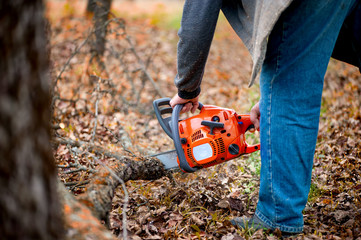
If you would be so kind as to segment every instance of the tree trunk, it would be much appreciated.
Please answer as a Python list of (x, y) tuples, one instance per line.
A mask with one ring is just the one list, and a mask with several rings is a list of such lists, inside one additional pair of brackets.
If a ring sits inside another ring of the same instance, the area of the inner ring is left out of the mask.
[(94, 14), (96, 0), (88, 0), (86, 10), (87, 14)]
[[(104, 169), (92, 179), (87, 192), (79, 197), (80, 202), (75, 200), (61, 185), (58, 195), (57, 173), (51, 151), (50, 140), (50, 99), (48, 65), (48, 55), (45, 46), (47, 45), (43, 13), (44, 9), (41, 0), (15, 0), (0, 2), (0, 43), (2, 47), (0, 58), (0, 213), (0, 233), (1, 239), (60, 239), (64, 237), (71, 239), (110, 239), (114, 238), (94, 216), (104, 220), (111, 209), (111, 203), (116, 187), (121, 183)], [(140, 179), (157, 179), (167, 174), (160, 162), (154, 159), (132, 159), (121, 157), (119, 163), (112, 168), (117, 176), (125, 181)], [(65, 222), (63, 222), (63, 212), (65, 212)]]
[(0, 62), (0, 198), (0, 235), (2, 239), (61, 239), (63, 231), (62, 210), (57, 193), (57, 176), (50, 144), (50, 114), (49, 107), (50, 102), (48, 64), (48, 57), (46, 49), (45, 25), (43, 15), (44, 8), (41, 0), (15, 0), (11, 1), (0, 1), (0, 43), (1, 47)]
[(93, 17), (95, 33), (95, 41), (92, 47), (92, 52), (96, 57), (100, 57), (103, 56), (105, 49), (106, 38), (107, 30), (107, 24), (106, 24), (110, 10), (111, 4), (111, 0), (93, 0), (95, 1), (94, 8), (94, 17)]

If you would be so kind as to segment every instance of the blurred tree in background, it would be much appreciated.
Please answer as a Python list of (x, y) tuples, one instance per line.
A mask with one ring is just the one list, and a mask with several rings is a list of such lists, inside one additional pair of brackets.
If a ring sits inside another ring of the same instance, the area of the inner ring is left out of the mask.
[(50, 99), (48, 65), (48, 54), (46, 48), (45, 22), (43, 16), (44, 7), (41, 0), (16, 0), (12, 1), (0, 1), (0, 43), (2, 47), (0, 58), (0, 163), (0, 239), (60, 239), (63, 233), (62, 212), (57, 190), (57, 180), (56, 169), (51, 151), (50, 140)]

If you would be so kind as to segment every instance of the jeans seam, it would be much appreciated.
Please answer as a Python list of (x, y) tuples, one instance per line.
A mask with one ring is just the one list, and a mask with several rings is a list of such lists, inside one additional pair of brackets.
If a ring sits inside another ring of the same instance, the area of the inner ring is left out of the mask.
[[(281, 47), (285, 41), (286, 29), (285, 23), (283, 21), (282, 26), (282, 31), (281, 42), (279, 46), (277, 51), (276, 66), (274, 77), (272, 79), (270, 83), (270, 89), (269, 87), (270, 93), (270, 97), (269, 102), (270, 100), (269, 117), (269, 121), (268, 123), (270, 127), (269, 132), (269, 137), (270, 149), (269, 153), (270, 159), (270, 169), (271, 171), (272, 169), (272, 156), (271, 137), (271, 120), (272, 92), (274, 80), (278, 73), (282, 54)], [(278, 205), (279, 205), (273, 191), (273, 183), (271, 180), (271, 190), (272, 198), (275, 204), (275, 210), (274, 208), (275, 214), (275, 222), (277, 225), (278, 221), (279, 215)], [(273, 178), (273, 174), (272, 171), (271, 172), (271, 178)]]
[(270, 94), (269, 95), (269, 101), (268, 114), (267, 112), (268, 118), (268, 127), (269, 125), (268, 134), (268, 145), (269, 165), (269, 169), (270, 177), (269, 175), (270, 187), (270, 191), (273, 202), (274, 200), (275, 207), (274, 211), (275, 215), (275, 221), (277, 224), (277, 202), (274, 194), (273, 183), (273, 178), (272, 159), (272, 151), (271, 144), (272, 146), (271, 135), (271, 119), (272, 99), (272, 89), (274, 78), (273, 78), (270, 84), (269, 89)]

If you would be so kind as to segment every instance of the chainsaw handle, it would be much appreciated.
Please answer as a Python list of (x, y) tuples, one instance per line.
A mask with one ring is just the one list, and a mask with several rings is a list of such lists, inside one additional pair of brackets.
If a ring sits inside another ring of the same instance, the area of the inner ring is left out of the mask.
[[(240, 121), (239, 124), (242, 124), (245, 130), (244, 131), (245, 134), (247, 131), (254, 132), (255, 128), (254, 124), (252, 123), (250, 119), (250, 115), (246, 114), (248, 115), (238, 115), (238, 119), (241, 119), (241, 123)], [(245, 142), (246, 145), (245, 150), (245, 154), (253, 153), (254, 152), (260, 150), (260, 143), (252, 145), (248, 145), (248, 144), (249, 143)]]
[[(163, 117), (164, 114), (172, 114), (173, 116), (173, 110), (171, 106), (170, 107), (170, 102), (171, 98), (160, 98), (162, 99), (157, 99), (153, 101), (153, 107), (155, 111), (156, 116), (162, 128), (169, 137), (173, 139), (173, 136), (171, 126), (171, 117)], [(198, 110), (199, 109), (200, 111), (203, 107), (203, 104), (199, 102)]]
[[(171, 119), (169, 118), (171, 117), (163, 118), (162, 114), (172, 114), (173, 109), (172, 108), (169, 103), (171, 99), (169, 98), (160, 98), (162, 99), (157, 99), (153, 101), (153, 107), (155, 111), (156, 116), (162, 128), (169, 137), (172, 138), (172, 133), (169, 124)], [(162, 107), (165, 106), (167, 107)]]
[(171, 119), (171, 126), (173, 135), (172, 139), (173, 139), (174, 144), (178, 157), (179, 161), (179, 165), (181, 169), (182, 170), (190, 173), (194, 172), (198, 170), (198, 168), (191, 168), (187, 161), (182, 147), (179, 132), (179, 128), (178, 124), (179, 118), (180, 113), (183, 107), (183, 105), (176, 105), (173, 110), (173, 111)]

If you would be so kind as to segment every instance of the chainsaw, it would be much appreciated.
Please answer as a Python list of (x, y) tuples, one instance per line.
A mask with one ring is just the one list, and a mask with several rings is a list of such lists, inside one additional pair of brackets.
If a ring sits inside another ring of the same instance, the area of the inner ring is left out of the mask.
[(203, 168), (207, 168), (230, 160), (238, 157), (242, 155), (254, 152), (260, 149), (260, 144), (250, 145), (246, 144), (245, 133), (248, 131), (255, 131), (254, 126), (250, 119), (250, 115), (244, 114), (237, 114), (234, 110), (210, 105), (204, 105), (200, 103), (198, 109), (200, 110), (199, 114), (183, 120), (178, 119), (183, 105), (176, 105), (173, 109), (170, 105), (170, 98), (162, 98), (154, 101), (153, 104), (156, 116), (162, 128), (165, 132), (174, 142), (175, 150), (165, 152), (153, 155), (151, 156), (158, 158), (164, 165), (165, 169), (170, 169), (179, 168), (184, 172), (191, 173)]

